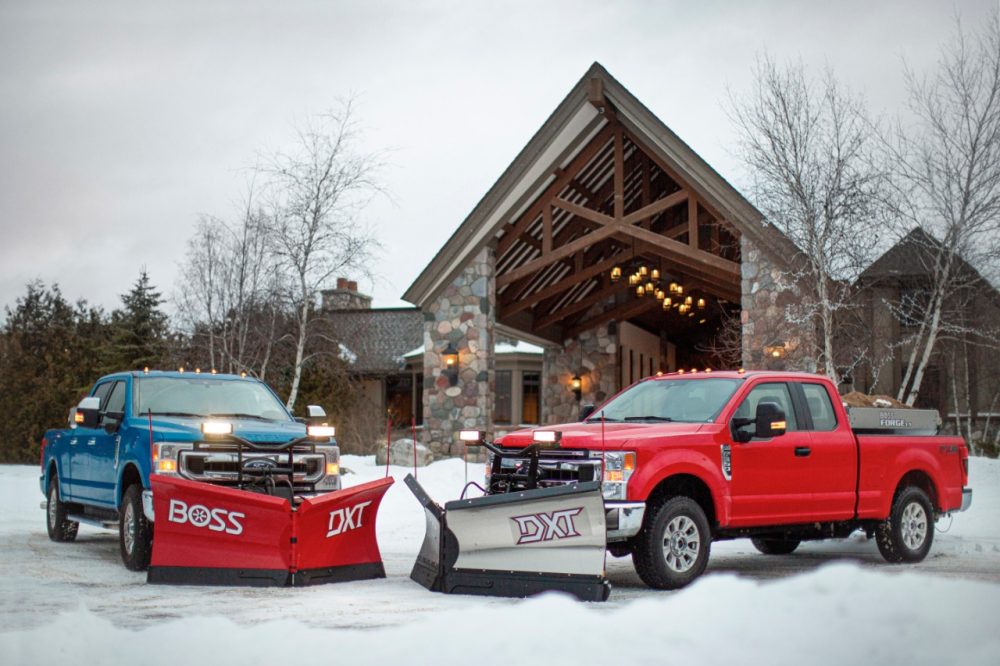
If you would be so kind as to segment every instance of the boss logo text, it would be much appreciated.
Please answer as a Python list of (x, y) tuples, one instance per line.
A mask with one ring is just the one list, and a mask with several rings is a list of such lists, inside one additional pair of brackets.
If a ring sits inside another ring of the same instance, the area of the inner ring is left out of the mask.
[(182, 524), (188, 523), (195, 527), (202, 528), (207, 527), (210, 531), (223, 532), (233, 535), (239, 535), (243, 533), (243, 525), (241, 521), (246, 517), (244, 513), (234, 512), (219, 508), (209, 508), (201, 504), (189, 505), (181, 500), (171, 499), (169, 506), (168, 521)]

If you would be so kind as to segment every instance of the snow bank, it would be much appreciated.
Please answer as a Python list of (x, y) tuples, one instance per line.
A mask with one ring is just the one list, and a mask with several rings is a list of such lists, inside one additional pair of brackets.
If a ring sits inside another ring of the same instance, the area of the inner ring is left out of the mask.
[(641, 600), (609, 613), (553, 594), (496, 609), (482, 608), (445, 612), (377, 631), (315, 629), (296, 621), (267, 622), (253, 626), (240, 625), (222, 617), (198, 617), (164, 623), (138, 631), (123, 629), (83, 608), (61, 614), (53, 623), (21, 633), (0, 634), (0, 651), (8, 664), (143, 664), (149, 666), (184, 664), (328, 664), (339, 662), (351, 664), (432, 663), (437, 665), (579, 663), (677, 664), (758, 662), (776, 665), (873, 663), (882, 664), (995, 664), (1000, 645), (995, 627), (1000, 585), (941, 580), (913, 574), (885, 575), (838, 563), (809, 575), (763, 584), (730, 576), (708, 577), (679, 594)]

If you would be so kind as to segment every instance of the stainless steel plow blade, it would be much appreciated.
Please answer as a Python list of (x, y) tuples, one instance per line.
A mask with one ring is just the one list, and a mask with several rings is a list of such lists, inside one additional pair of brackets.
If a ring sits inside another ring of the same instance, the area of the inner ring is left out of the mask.
[(605, 576), (606, 531), (604, 506), (599, 482), (580, 483), (448, 502), (442, 509), (411, 476), (404, 480), (425, 509), (427, 525), (425, 539), (410, 577), (432, 591), (460, 594), (524, 597), (547, 591), (563, 591), (585, 601), (602, 601), (608, 598), (610, 586)]

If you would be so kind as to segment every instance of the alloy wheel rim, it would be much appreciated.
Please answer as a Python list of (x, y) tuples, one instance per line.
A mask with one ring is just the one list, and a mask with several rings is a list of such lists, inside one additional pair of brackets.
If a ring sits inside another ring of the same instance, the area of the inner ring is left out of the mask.
[(124, 518), (125, 525), (124, 528), (123, 540), (126, 552), (130, 555), (133, 550), (135, 539), (134, 511), (131, 504), (127, 504), (125, 509)]
[(912, 502), (904, 508), (901, 518), (901, 533), (902, 539), (907, 548), (914, 550), (918, 550), (925, 542), (928, 530), (928, 524), (927, 515), (922, 505), (917, 502)]
[(696, 523), (687, 516), (674, 517), (667, 525), (663, 541), (663, 552), (666, 565), (673, 571), (677, 573), (685, 573), (694, 567), (700, 551), (700, 536)]

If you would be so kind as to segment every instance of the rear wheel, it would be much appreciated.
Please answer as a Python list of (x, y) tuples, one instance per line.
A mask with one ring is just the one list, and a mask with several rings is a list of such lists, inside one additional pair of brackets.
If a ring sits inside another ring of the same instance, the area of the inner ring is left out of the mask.
[(659, 589), (677, 589), (687, 585), (704, 572), (709, 558), (711, 542), (711, 534), (707, 518), (701, 506), (690, 498), (681, 496), (672, 498), (663, 503), (636, 537), (633, 553), (633, 562), (639, 576), (647, 586)]
[(48, 485), (46, 514), (47, 518), (47, 530), (49, 538), (56, 542), (69, 542), (74, 541), (78, 533), (79, 523), (74, 521), (67, 520), (67, 511), (66, 506), (60, 499), (57, 476), (54, 472)]
[(788, 539), (764, 538), (752, 538), (751, 541), (754, 547), (763, 554), (770, 555), (786, 555), (794, 552), (800, 544), (800, 540)]
[(893, 563), (922, 561), (928, 553), (932, 545), (934, 530), (933, 508), (927, 494), (919, 487), (907, 487), (898, 494), (893, 502), (889, 518), (878, 525), (875, 532), (877, 546), (884, 559), (888, 562)]
[(142, 488), (138, 485), (132, 485), (126, 490), (121, 507), (119, 521), (120, 543), (120, 550), (123, 563), (131, 571), (142, 571), (147, 569), (150, 561), (152, 541), (152, 528), (143, 511), (142, 504)]

